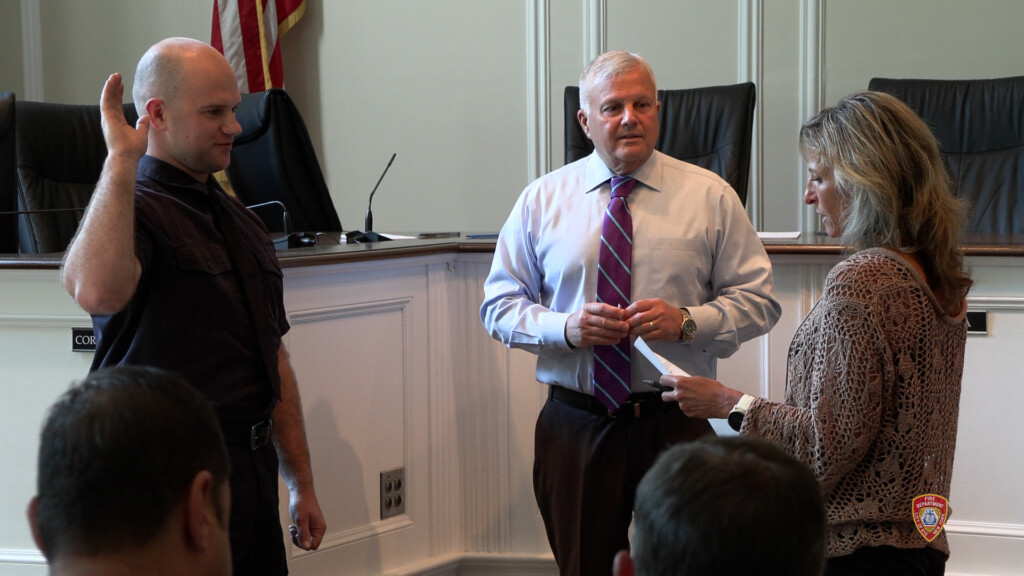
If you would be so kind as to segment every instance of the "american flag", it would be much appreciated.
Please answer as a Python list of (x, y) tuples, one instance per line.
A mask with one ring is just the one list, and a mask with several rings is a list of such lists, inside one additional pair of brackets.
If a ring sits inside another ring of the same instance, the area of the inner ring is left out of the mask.
[(211, 45), (223, 53), (235, 71), (240, 91), (244, 93), (260, 92), (275, 87), (282, 87), (284, 80), (278, 39), (301, 19), (305, 9), (305, 0), (214, 0)]

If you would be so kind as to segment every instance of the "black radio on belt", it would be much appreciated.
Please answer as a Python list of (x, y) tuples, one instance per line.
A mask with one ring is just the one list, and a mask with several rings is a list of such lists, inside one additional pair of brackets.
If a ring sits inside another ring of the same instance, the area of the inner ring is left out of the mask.
[(245, 447), (253, 451), (257, 450), (266, 446), (272, 437), (274, 424), (272, 419), (268, 418), (250, 426), (242, 423), (235, 424), (221, 421), (221, 427), (225, 442), (230, 447)]
[(252, 426), (249, 445), (251, 450), (254, 451), (266, 445), (272, 436), (273, 428), (273, 419), (267, 419)]

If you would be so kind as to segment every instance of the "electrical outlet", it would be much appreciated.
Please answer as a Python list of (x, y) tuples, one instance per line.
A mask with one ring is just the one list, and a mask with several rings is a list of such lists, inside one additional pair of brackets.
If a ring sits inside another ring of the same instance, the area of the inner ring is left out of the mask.
[(380, 519), (384, 519), (403, 514), (405, 513), (406, 494), (405, 487), (405, 470), (403, 466), (402, 467), (380, 472)]

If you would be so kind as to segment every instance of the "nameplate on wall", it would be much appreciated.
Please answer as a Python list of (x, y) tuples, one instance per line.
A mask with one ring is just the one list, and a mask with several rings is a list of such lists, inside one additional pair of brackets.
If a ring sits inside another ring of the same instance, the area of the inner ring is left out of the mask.
[(96, 349), (96, 340), (93, 328), (72, 327), (72, 352), (94, 352)]
[(968, 310), (966, 314), (967, 318), (967, 333), (973, 335), (987, 335), (987, 311), (981, 310)]

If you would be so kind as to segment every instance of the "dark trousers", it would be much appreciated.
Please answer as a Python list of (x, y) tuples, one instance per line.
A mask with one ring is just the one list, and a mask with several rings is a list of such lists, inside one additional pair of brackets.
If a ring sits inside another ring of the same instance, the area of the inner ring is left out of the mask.
[(282, 576), (288, 574), (285, 549), (279, 514), (278, 479), (278, 460), (272, 443), (268, 443), (254, 452), (247, 447), (229, 446), (232, 468), (230, 481), (231, 499), (230, 540), (233, 564), (233, 574), (243, 576)]
[(826, 563), (825, 576), (944, 576), (946, 559), (943, 553), (931, 548), (904, 549), (888, 546), (862, 548), (855, 550), (852, 554), (828, 559)]
[(639, 419), (614, 419), (569, 406), (549, 399), (538, 416), (535, 435), (534, 491), (550, 544), (562, 576), (594, 576), (611, 574), (613, 558), (618, 551), (629, 548), (628, 530), (631, 520), (636, 488), (643, 474), (649, 469), (660, 452), (670, 445), (714, 433), (707, 420), (687, 418), (676, 405), (663, 412)]

